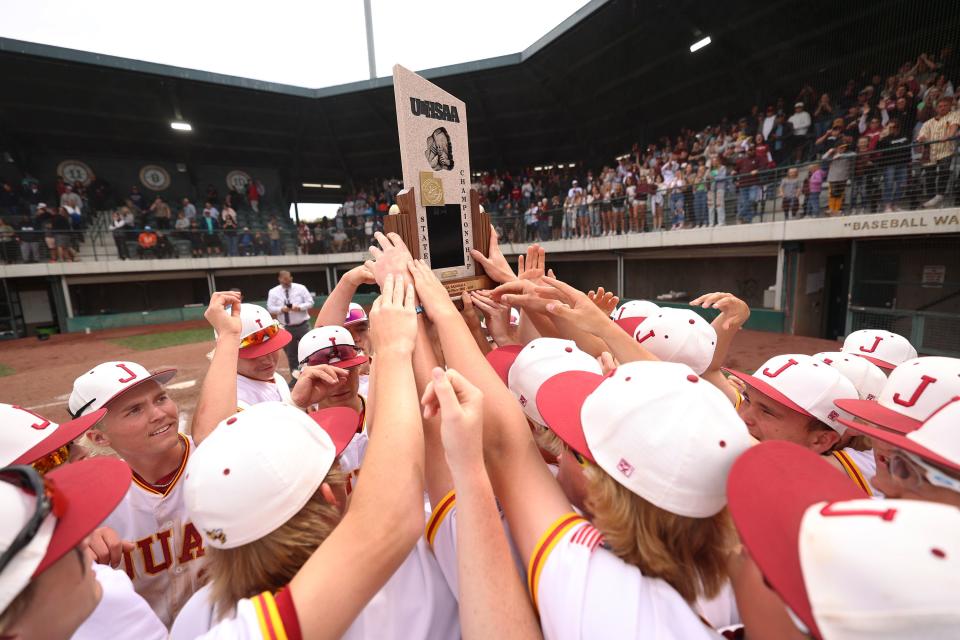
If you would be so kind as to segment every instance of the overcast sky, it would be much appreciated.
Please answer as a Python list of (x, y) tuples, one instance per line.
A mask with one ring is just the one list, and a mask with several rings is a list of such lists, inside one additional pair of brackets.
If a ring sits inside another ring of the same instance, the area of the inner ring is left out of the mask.
[[(164, 0), (160, 2), (139, 2), (135, 0), (89, 0), (80, 3), (63, 0), (0, 0), (0, 36), (220, 73), (313, 88), (331, 86), (369, 78), (362, 0), (281, 0), (267, 3), (250, 0)], [(528, 2), (505, 0), (427, 2), (403, 0), (372, 0), (372, 7), (378, 76), (387, 76), (396, 62), (416, 71), (522, 51), (585, 4), (585, 0), (559, 0)]]

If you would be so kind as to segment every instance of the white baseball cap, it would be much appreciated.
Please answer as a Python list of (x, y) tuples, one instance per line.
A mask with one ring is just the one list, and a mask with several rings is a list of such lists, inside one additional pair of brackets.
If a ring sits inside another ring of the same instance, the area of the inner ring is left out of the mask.
[(234, 548), (261, 538), (275, 530), (301, 509), (320, 486), (338, 456), (352, 439), (359, 419), (357, 412), (346, 407), (336, 407), (308, 414), (288, 404), (271, 401), (257, 404), (222, 421), (190, 457), (184, 478), (184, 498), (187, 511), (209, 545), (219, 548)]
[(656, 315), (661, 308), (654, 303), (646, 300), (631, 300), (620, 305), (611, 315), (612, 319), (628, 333), (633, 335), (638, 325), (649, 316)]
[(578, 371), (561, 373), (544, 382), (537, 396), (537, 404), (547, 426), (574, 450), (594, 462), (621, 485), (662, 509), (683, 516), (698, 518), (709, 517), (719, 512), (726, 503), (726, 478), (733, 461), (751, 445), (746, 427), (725, 395), (711, 384), (702, 380), (685, 364), (651, 361), (638, 361), (625, 364), (606, 376)]
[(883, 370), (865, 358), (861, 358), (849, 353), (841, 352), (821, 352), (812, 356), (836, 369), (843, 375), (852, 382), (858, 393), (859, 398), (865, 400), (874, 400), (879, 396), (880, 392), (887, 381), (887, 377)]
[(557, 374), (568, 371), (583, 371), (601, 375), (602, 368), (594, 357), (580, 350), (574, 341), (552, 338), (539, 338), (530, 342), (521, 349), (518, 345), (510, 345), (493, 350), (486, 355), (488, 360), (517, 399), (527, 416), (538, 424), (545, 424), (536, 404), (537, 393), (545, 381)]
[(835, 473), (818, 455), (790, 442), (763, 442), (746, 453), (733, 465), (728, 484), (730, 512), (743, 542), (767, 582), (814, 637), (835, 640), (862, 640), (866, 638), (955, 638), (960, 627), (960, 611), (955, 602), (960, 589), (960, 509), (932, 502), (864, 499), (844, 475)]
[[(41, 478), (35, 470), (27, 467), (13, 467), (0, 474), (0, 546), (0, 556), (11, 549), (18, 536), (32, 528), (35, 532), (20, 549), (15, 551), (0, 575), (0, 611), (4, 610), (31, 581), (80, 544), (118, 505), (130, 487), (131, 471), (127, 464), (117, 458), (97, 458), (72, 463), (53, 470)], [(46, 495), (44, 500), (38, 500), (37, 488)]]
[(841, 348), (843, 352), (855, 354), (868, 360), (885, 370), (891, 370), (906, 361), (918, 357), (917, 351), (906, 338), (897, 334), (883, 330), (866, 329), (853, 332), (847, 336)]
[(286, 346), (294, 337), (275, 320), (266, 309), (257, 305), (242, 302), (240, 309), (241, 331), (241, 345), (238, 355), (240, 359), (252, 359), (272, 353)]
[(108, 410), (103, 408), (59, 425), (31, 411), (18, 406), (0, 403), (0, 452), (0, 466), (30, 464), (68, 444), (99, 422)]
[(356, 303), (350, 302), (348, 308), (346, 318), (343, 325), (345, 327), (365, 322), (368, 322), (368, 317), (362, 306)]
[(639, 324), (633, 334), (636, 341), (661, 360), (669, 362), (678, 362), (688, 365), (699, 375), (706, 371), (713, 359), (717, 338), (715, 329), (694, 311), (686, 309), (661, 308), (655, 314), (648, 317)]
[(139, 364), (127, 361), (110, 361), (98, 365), (75, 379), (72, 392), (68, 401), (69, 412), (75, 419), (98, 410), (120, 395), (133, 388), (151, 380), (163, 385), (170, 381), (176, 374), (178, 370), (171, 368), (152, 373)]
[(905, 434), (866, 425), (856, 424), (851, 426), (871, 437), (882, 441), (934, 463), (951, 469), (956, 472), (960, 472), (960, 396), (957, 396), (936, 411), (917, 429)]
[(344, 369), (354, 367), (365, 363), (369, 360), (357, 347), (353, 338), (349, 331), (341, 326), (329, 325), (312, 329), (301, 338), (298, 344), (298, 362), (302, 367), (314, 354), (323, 351), (321, 361), (316, 364), (330, 364)]
[(782, 405), (799, 413), (814, 418), (843, 435), (847, 427), (839, 419), (852, 417), (834, 403), (839, 400), (860, 398), (854, 384), (833, 367), (808, 355), (798, 354), (782, 354), (769, 359), (752, 375), (732, 370), (727, 370), (761, 393)]
[(914, 358), (896, 367), (891, 373), (876, 402), (859, 400), (843, 400), (837, 402), (837, 406), (854, 415), (884, 428), (904, 433), (915, 430), (937, 410), (953, 398), (960, 395), (960, 359), (934, 356)]

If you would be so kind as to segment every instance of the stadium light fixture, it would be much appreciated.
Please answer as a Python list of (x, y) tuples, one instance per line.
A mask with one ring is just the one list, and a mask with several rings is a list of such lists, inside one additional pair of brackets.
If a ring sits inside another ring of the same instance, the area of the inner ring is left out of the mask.
[(178, 131), (188, 132), (192, 132), (192, 126), (190, 123), (183, 121), (171, 121), (170, 124), (171, 129)]
[(691, 53), (695, 52), (711, 44), (711, 38), (708, 36), (690, 45), (689, 49)]
[(322, 188), (329, 189), (340, 189), (342, 185), (338, 184), (322, 184)]
[(307, 188), (323, 188), (324, 186), (323, 184), (317, 183), (310, 183), (304, 182), (303, 184), (302, 182), (302, 187)]

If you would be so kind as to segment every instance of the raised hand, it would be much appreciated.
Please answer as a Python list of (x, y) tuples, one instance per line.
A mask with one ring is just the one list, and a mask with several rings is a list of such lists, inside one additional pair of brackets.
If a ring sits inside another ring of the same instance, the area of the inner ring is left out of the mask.
[(216, 292), (212, 295), (208, 307), (204, 313), (204, 317), (219, 336), (232, 335), (239, 336), (241, 332), (240, 310), (241, 300), (239, 293), (230, 291)]
[(482, 266), (487, 275), (495, 281), (502, 284), (517, 279), (510, 266), (499, 247), (496, 231), (492, 225), (490, 227), (490, 236), (489, 257), (484, 255), (479, 251), (475, 249), (471, 249), (470, 253), (476, 262)]
[(409, 272), (413, 277), (417, 295), (424, 310), (432, 322), (437, 323), (448, 314), (459, 314), (447, 291), (431, 269), (421, 260), (409, 261), (407, 268)]
[(518, 256), (518, 278), (523, 279), (537, 281), (545, 274), (545, 249), (536, 244), (528, 246), (526, 257), (522, 255)]
[(412, 258), (408, 249), (399, 235), (395, 233), (384, 234), (377, 231), (374, 236), (380, 246), (371, 246), (369, 250), (373, 257), (373, 261), (369, 261), (364, 264), (373, 274), (378, 285), (383, 289), (386, 277), (388, 273), (401, 278), (406, 275), (407, 264)]
[(424, 418), (430, 418), (438, 414), (441, 419), (441, 436), (446, 458), (452, 474), (455, 476), (465, 471), (476, 471), (483, 468), (483, 447), (482, 443), (483, 411), (483, 393), (452, 368), (446, 371), (438, 367), (433, 369), (431, 382), (427, 386), (421, 400)]
[(548, 276), (542, 279), (543, 285), (537, 286), (535, 290), (537, 295), (549, 299), (545, 310), (561, 319), (568, 320), (575, 323), (583, 329), (595, 335), (610, 322), (609, 313), (605, 312), (592, 301), (587, 295), (573, 287), (559, 280)]
[(723, 330), (740, 329), (750, 317), (750, 309), (746, 303), (732, 294), (724, 292), (717, 292), (702, 295), (690, 302), (690, 306), (699, 306), (705, 309), (710, 308), (717, 309), (722, 313), (713, 323), (719, 322)]
[(488, 331), (498, 346), (519, 342), (516, 332), (516, 328), (512, 327), (510, 323), (511, 307), (497, 302), (490, 298), (490, 293), (475, 291), (470, 294), (473, 307), (480, 310), (485, 319)]
[(371, 345), (374, 353), (379, 355), (387, 351), (412, 355), (417, 332), (414, 285), (404, 276), (396, 277), (391, 273), (386, 276), (382, 288), (382, 294), (375, 300), (369, 316)]
[(96, 563), (108, 565), (117, 569), (121, 563), (124, 551), (131, 551), (136, 547), (133, 542), (122, 540), (114, 530), (105, 526), (96, 529), (89, 535), (86, 541), (86, 552), (93, 558)]
[(343, 275), (341, 279), (346, 280), (356, 288), (364, 284), (377, 284), (376, 276), (370, 266), (370, 262), (353, 268)]
[(599, 287), (596, 291), (591, 291), (586, 294), (588, 298), (609, 316), (616, 308), (620, 299), (611, 292), (605, 291), (603, 287)]

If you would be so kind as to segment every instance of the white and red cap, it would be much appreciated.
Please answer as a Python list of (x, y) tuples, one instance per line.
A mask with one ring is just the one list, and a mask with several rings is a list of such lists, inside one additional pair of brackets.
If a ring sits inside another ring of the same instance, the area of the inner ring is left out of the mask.
[[(132, 474), (127, 464), (115, 458), (97, 458), (77, 462), (54, 469), (42, 478), (51, 506), (51, 512), (44, 518), (32, 540), (15, 554), (0, 575), (0, 611), (4, 610), (31, 581), (76, 547), (111, 514), (129, 489)], [(14, 540), (35, 515), (37, 508), (37, 496), (14, 483), (19, 475), (9, 471), (0, 473), (0, 514), (0, 554), (8, 550)]]
[(140, 364), (127, 361), (110, 361), (98, 365), (75, 379), (72, 392), (68, 401), (68, 410), (75, 419), (96, 411), (107, 405), (110, 401), (133, 388), (149, 381), (154, 381), (160, 385), (164, 385), (176, 375), (177, 370), (172, 368), (160, 370), (152, 373)]
[(365, 311), (361, 305), (353, 302), (349, 303), (347, 314), (343, 326), (346, 327), (356, 324), (368, 322), (368, 317)]
[(815, 418), (842, 435), (847, 427), (839, 419), (852, 417), (834, 403), (842, 399), (857, 399), (859, 395), (854, 384), (833, 367), (808, 355), (798, 354), (782, 354), (769, 359), (752, 375), (732, 370), (728, 371), (758, 391), (780, 404), (803, 415)]
[(847, 336), (842, 346), (841, 351), (854, 354), (866, 359), (885, 370), (891, 370), (908, 360), (916, 358), (918, 355), (916, 350), (905, 337), (883, 330), (866, 329), (855, 331)]
[(635, 340), (661, 360), (669, 362), (677, 362), (688, 365), (699, 375), (706, 371), (713, 359), (717, 338), (715, 329), (694, 311), (686, 309), (662, 308), (638, 325), (633, 335)]
[(879, 395), (887, 381), (887, 377), (883, 370), (865, 358), (861, 358), (845, 352), (822, 352), (814, 354), (814, 358), (820, 360), (839, 371), (843, 375), (852, 382), (858, 393), (859, 398), (863, 400), (875, 400)]
[(57, 424), (31, 411), (18, 406), (0, 403), (0, 452), (0, 466), (29, 464), (68, 444), (99, 422), (106, 413), (106, 409), (102, 408), (65, 423)]
[(337, 457), (350, 442), (356, 431), (359, 416), (356, 411), (345, 407), (335, 407), (308, 414), (288, 404), (271, 401), (257, 404), (222, 421), (190, 458), (185, 474), (184, 496), (187, 512), (210, 545), (219, 548), (234, 548), (262, 538), (281, 526), (301, 509), (320, 486)]
[(537, 408), (536, 395), (545, 381), (557, 374), (569, 371), (581, 371), (601, 375), (602, 368), (594, 357), (580, 350), (574, 341), (552, 338), (536, 338), (521, 349), (519, 345), (509, 345), (490, 351), (487, 355), (487, 359), (510, 390), (518, 400), (526, 415), (538, 424), (543, 425), (545, 421)]
[(914, 358), (893, 369), (876, 402), (860, 400), (844, 400), (836, 402), (838, 407), (856, 416), (886, 429), (906, 433), (916, 429), (938, 409), (956, 396), (960, 396), (960, 359), (934, 356)]
[(651, 315), (655, 315), (660, 311), (661, 307), (652, 302), (645, 300), (632, 300), (624, 303), (611, 314), (612, 319), (622, 328), (630, 334), (634, 334), (638, 325)]
[(277, 351), (289, 344), (293, 337), (286, 329), (282, 328), (266, 309), (257, 305), (242, 302), (240, 309), (241, 331), (241, 343), (260, 333), (260, 340), (254, 343), (239, 349), (238, 356), (242, 359), (254, 359)]
[(302, 364), (315, 353), (321, 350), (341, 346), (351, 347), (357, 351), (357, 355), (348, 359), (344, 359), (334, 356), (329, 360), (329, 364), (345, 369), (361, 365), (368, 361), (368, 356), (362, 354), (357, 347), (353, 338), (349, 331), (345, 327), (334, 325), (329, 325), (310, 330), (300, 340), (298, 344), (298, 362)]
[(880, 440), (938, 465), (960, 472), (960, 394), (935, 412), (917, 429), (904, 434), (889, 430), (851, 422), (848, 426), (865, 434), (871, 438)]
[(714, 386), (700, 379), (689, 366), (677, 363), (638, 361), (622, 365), (606, 376), (580, 371), (561, 373), (545, 381), (537, 396), (537, 404), (547, 426), (574, 450), (595, 463), (622, 486), (660, 508), (682, 516), (698, 518), (709, 517), (721, 511), (726, 503), (726, 478), (733, 461), (752, 445), (746, 427), (725, 395)]
[(836, 473), (819, 455), (787, 441), (764, 442), (744, 454), (734, 465), (728, 481), (729, 509), (742, 541), (768, 583), (814, 637), (835, 640), (857, 640), (883, 638), (954, 638), (960, 625), (960, 609), (955, 605), (960, 586), (960, 509), (932, 502), (863, 499), (860, 491), (842, 474)]

